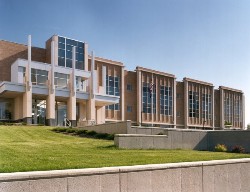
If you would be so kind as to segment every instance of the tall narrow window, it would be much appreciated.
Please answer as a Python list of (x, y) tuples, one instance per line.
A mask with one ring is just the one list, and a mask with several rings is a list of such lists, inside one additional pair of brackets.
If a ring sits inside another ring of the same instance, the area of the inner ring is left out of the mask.
[(233, 100), (232, 102), (232, 97), (231, 97), (228, 95), (226, 95), (224, 99), (224, 118), (225, 122), (230, 123), (231, 125), (232, 121), (232, 115), (233, 111), (232, 110), (232, 106)]
[(198, 92), (190, 91), (189, 92), (189, 117), (194, 117), (199, 118), (199, 96)]
[(160, 114), (167, 115), (172, 115), (173, 104), (173, 100), (172, 97), (173, 99), (172, 92), (173, 94), (172, 87), (162, 86), (161, 86), (160, 87)]
[(152, 113), (152, 108), (153, 110), (154, 115), (156, 112), (156, 90), (154, 85), (151, 85), (151, 83), (145, 83), (144, 81), (143, 85), (142, 96), (143, 109), (143, 113)]
[[(106, 93), (107, 95), (111, 95), (120, 96), (120, 77), (114, 76), (116, 77), (110, 76), (106, 76)], [(106, 106), (106, 110), (120, 110), (120, 106), (118, 102), (117, 104), (113, 104), (113, 105)]]
[(211, 119), (212, 115), (212, 109), (211, 98), (211, 94), (202, 94), (202, 118), (207, 119)]

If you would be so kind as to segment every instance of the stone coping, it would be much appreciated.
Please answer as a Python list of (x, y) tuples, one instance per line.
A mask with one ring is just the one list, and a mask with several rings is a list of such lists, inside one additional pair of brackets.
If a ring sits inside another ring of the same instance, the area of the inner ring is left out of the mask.
[(123, 137), (169, 137), (166, 135), (153, 135), (139, 134), (117, 134), (114, 136)]
[(59, 178), (74, 177), (83, 176), (98, 175), (111, 174), (131, 172), (135, 172), (148, 171), (159, 170), (170, 169), (181, 168), (196, 167), (209, 166), (229, 164), (250, 163), (250, 158), (244, 158), (240, 159), (218, 160), (206, 161), (188, 162), (161, 164), (138, 165), (132, 166), (109, 167), (97, 168), (75, 169), (62, 170), (42, 171), (23, 172), (7, 173), (0, 173), (0, 183), (3, 182), (21, 181), (28, 180), (35, 180), (44, 179)]

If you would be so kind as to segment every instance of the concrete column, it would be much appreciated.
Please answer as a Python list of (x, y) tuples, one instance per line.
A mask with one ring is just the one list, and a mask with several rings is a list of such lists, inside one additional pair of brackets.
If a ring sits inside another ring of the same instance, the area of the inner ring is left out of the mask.
[(215, 124), (215, 114), (214, 105), (215, 101), (214, 96), (214, 85), (212, 88), (212, 96), (211, 100), (212, 104), (211, 102), (212, 106), (212, 116), (211, 114), (212, 118), (212, 126), (214, 130)]
[(184, 80), (184, 128), (188, 128), (188, 123), (189, 113), (188, 98), (189, 94), (188, 96), (188, 81), (186, 80)]
[(14, 120), (21, 120), (23, 117), (23, 100), (22, 96), (19, 96), (15, 98), (14, 101), (14, 110), (15, 108), (14, 113)]
[(102, 66), (102, 80), (103, 94), (107, 95), (106, 94), (106, 66)]
[(220, 90), (220, 126), (221, 128), (225, 128), (224, 121), (224, 91), (221, 87)]
[(87, 120), (90, 121), (96, 121), (96, 114), (95, 103), (95, 99), (89, 99), (87, 102)]
[(49, 93), (46, 99), (46, 125), (53, 126), (57, 125), (56, 124), (55, 117), (55, 94), (54, 77), (54, 72), (55, 60), (55, 56), (54, 41), (52, 41), (51, 44), (51, 67), (48, 78), (49, 85)]
[(137, 69), (137, 124), (140, 125), (141, 125), (142, 107), (142, 97), (141, 99), (142, 93), (142, 75), (141, 71), (138, 71)]
[(84, 43), (84, 70), (87, 71), (88, 71), (88, 44), (86, 43)]
[(73, 47), (72, 54), (72, 71), (70, 75), (70, 96), (67, 101), (67, 118), (71, 121), (71, 125), (74, 126), (76, 126), (77, 125), (76, 120), (76, 91), (75, 74), (75, 64), (76, 60), (75, 58), (76, 52), (75, 47)]
[(25, 93), (23, 95), (23, 121), (28, 124), (32, 124), (32, 91), (31, 74), (31, 35), (29, 35), (28, 38), (28, 64), (26, 66), (25, 80), (26, 88)]
[(176, 116), (177, 118), (176, 109), (176, 80), (174, 77), (173, 82), (173, 112), (174, 124), (174, 128), (176, 128)]
[(96, 107), (96, 117), (97, 115), (96, 122), (98, 124), (104, 124), (105, 122), (105, 106), (99, 107), (100, 106)]
[(120, 96), (120, 104), (121, 120), (124, 121), (125, 119), (125, 96), (124, 83), (125, 85), (124, 76), (124, 67), (121, 67), (121, 81)]
[(242, 129), (245, 129), (245, 97), (243, 93), (242, 96)]

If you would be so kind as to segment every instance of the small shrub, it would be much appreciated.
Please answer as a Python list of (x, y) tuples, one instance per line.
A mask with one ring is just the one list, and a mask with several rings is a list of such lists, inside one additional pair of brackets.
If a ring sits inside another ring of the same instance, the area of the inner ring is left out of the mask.
[(223, 144), (217, 144), (215, 147), (215, 151), (218, 152), (226, 152), (227, 150), (227, 146)]
[(95, 136), (95, 138), (102, 139), (106, 139), (108, 135), (109, 134), (101, 133), (97, 133)]
[(94, 131), (86, 131), (86, 135), (91, 136), (95, 136), (97, 133)]
[(75, 130), (71, 128), (69, 128), (65, 131), (68, 133), (75, 133)]
[(66, 132), (67, 128), (61, 127), (56, 128), (52, 129), (52, 131), (59, 132)]
[(161, 132), (156, 135), (165, 135)]
[(245, 148), (244, 148), (241, 146), (239, 145), (237, 145), (233, 147), (232, 148), (231, 152), (234, 153), (245, 153)]
[(87, 131), (85, 130), (79, 129), (75, 131), (77, 133), (75, 134), (81, 135), (86, 134)]
[(107, 134), (109, 135), (105, 138), (108, 140), (114, 140), (114, 134)]

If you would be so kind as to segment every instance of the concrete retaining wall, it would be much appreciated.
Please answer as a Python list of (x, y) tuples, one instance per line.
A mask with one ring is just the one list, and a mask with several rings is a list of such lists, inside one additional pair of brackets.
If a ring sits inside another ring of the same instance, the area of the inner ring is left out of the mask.
[(162, 192), (160, 191), (192, 192), (248, 192), (250, 188), (250, 159), (239, 159), (235, 160), (223, 160), (187, 163), (179, 163), (135, 166), (119, 167), (87, 169), (54, 171), (32, 172), (0, 174), (0, 191), (3, 192), (45, 192), (98, 192)]
[(121, 122), (114, 122), (102, 124), (95, 125), (91, 126), (79, 127), (80, 128), (85, 129), (83, 130), (96, 131), (97, 133), (101, 133), (116, 134), (126, 134), (128, 129), (131, 128), (131, 121), (123, 121)]
[(138, 128), (137, 133), (143, 133), (146, 135), (140, 134), (125, 134), (115, 135), (115, 145), (121, 148), (146, 149), (152, 148), (167, 149), (183, 149), (206, 150), (213, 150), (217, 144), (224, 144), (228, 146), (228, 150), (231, 150), (234, 145), (240, 145), (246, 149), (246, 152), (250, 152), (250, 131), (237, 130), (225, 131), (209, 131), (197, 130), (165, 129), (160, 132), (164, 134), (162, 137), (158, 135), (151, 135), (152, 129), (145, 131), (143, 128), (140, 132)]

